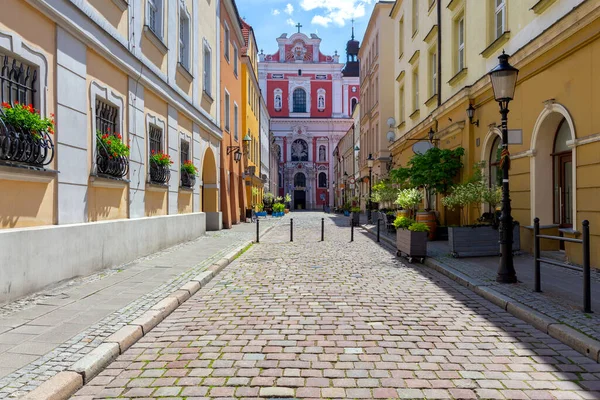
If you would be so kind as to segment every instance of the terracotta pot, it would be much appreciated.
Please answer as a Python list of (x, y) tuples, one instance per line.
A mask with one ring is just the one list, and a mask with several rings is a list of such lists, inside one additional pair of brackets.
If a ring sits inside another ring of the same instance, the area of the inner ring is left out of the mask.
[(417, 212), (416, 218), (416, 222), (421, 222), (426, 224), (430, 228), (428, 236), (428, 240), (435, 240), (435, 234), (437, 226), (435, 212)]
[(398, 217), (403, 217), (410, 218), (410, 210), (399, 210), (397, 214)]

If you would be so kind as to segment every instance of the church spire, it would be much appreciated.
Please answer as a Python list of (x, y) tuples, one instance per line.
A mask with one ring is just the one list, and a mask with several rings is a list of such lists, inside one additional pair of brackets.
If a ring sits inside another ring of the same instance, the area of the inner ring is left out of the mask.
[(353, 40), (355, 39), (354, 28), (354, 18), (352, 18), (352, 32), (351, 39)]

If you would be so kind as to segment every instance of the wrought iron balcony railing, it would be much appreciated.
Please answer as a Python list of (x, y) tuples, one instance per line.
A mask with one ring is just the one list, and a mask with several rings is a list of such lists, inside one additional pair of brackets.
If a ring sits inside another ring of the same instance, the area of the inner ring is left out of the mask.
[(185, 171), (181, 171), (181, 186), (184, 187), (189, 188), (193, 188), (195, 185), (196, 180), (196, 176)]
[(150, 164), (150, 182), (157, 184), (167, 184), (170, 179), (170, 172), (169, 165), (158, 165), (151, 161)]
[(19, 128), (5, 124), (0, 118), (0, 162), (15, 163), (29, 165), (41, 168), (51, 163), (54, 157), (54, 144), (48, 132), (38, 132), (37, 137), (30, 132), (27, 132)]
[(127, 176), (129, 169), (129, 157), (109, 155), (109, 151), (101, 140), (97, 140), (96, 159), (97, 175), (105, 175), (116, 178), (123, 178)]

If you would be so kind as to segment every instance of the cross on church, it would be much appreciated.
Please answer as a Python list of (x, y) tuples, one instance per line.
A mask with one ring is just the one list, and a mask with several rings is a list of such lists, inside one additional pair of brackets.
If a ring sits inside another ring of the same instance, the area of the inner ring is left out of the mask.
[(299, 22), (296, 26), (298, 29), (298, 33), (300, 33), (300, 28), (303, 27)]

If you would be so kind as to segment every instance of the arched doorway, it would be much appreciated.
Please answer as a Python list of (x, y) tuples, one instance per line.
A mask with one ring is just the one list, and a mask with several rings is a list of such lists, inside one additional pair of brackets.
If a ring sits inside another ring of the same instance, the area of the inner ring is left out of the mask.
[(207, 214), (207, 230), (220, 230), (222, 226), (219, 210), (219, 189), (218, 185), (216, 160), (213, 151), (209, 148), (205, 151), (202, 167), (202, 180), (203, 184), (201, 190), (201, 210)]
[(531, 164), (531, 201), (532, 219), (538, 217), (542, 225), (556, 224), (562, 227), (571, 227), (576, 224), (576, 168), (576, 147), (570, 145), (576, 137), (574, 123), (568, 111), (561, 105), (557, 103), (548, 104), (538, 118), (534, 127), (531, 146), (532, 151)]
[(306, 175), (301, 172), (297, 172), (294, 177), (294, 209), (306, 209)]

